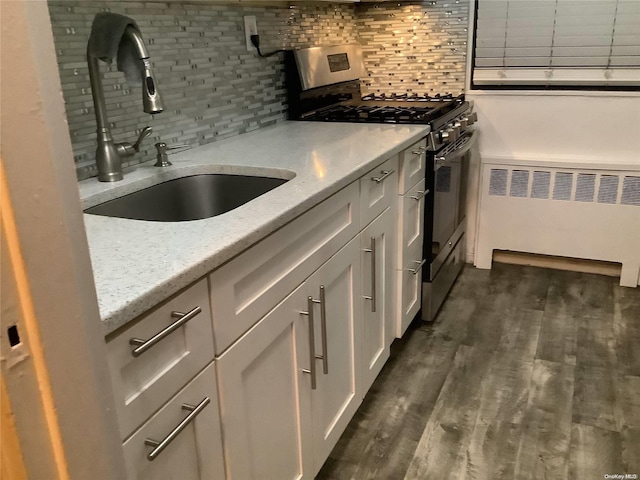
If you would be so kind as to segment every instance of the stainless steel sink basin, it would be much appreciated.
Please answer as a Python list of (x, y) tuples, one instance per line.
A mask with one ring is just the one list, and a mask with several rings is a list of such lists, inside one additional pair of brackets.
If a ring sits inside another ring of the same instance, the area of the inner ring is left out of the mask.
[(289, 181), (284, 179), (265, 177), (219, 174), (200, 174), (171, 180), (138, 191), (84, 210), (86, 213), (121, 218), (165, 222), (176, 222), (203, 219), (219, 215), (234, 209)]

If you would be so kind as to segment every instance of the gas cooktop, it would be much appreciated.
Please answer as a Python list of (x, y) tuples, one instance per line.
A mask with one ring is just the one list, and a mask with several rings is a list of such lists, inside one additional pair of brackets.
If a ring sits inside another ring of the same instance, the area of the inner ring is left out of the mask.
[(304, 120), (386, 123), (411, 124), (426, 124), (455, 108), (462, 102), (463, 97), (457, 98), (452, 97), (437, 99), (433, 97), (424, 97), (402, 95), (386, 96), (376, 96), (372, 95), (366, 95), (360, 100), (349, 100), (326, 106), (301, 114), (299, 119)]

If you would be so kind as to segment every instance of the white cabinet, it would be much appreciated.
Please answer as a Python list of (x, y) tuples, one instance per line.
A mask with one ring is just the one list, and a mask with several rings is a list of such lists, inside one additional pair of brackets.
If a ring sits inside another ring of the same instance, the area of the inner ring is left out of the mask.
[(127, 440), (123, 446), (126, 465), (129, 480), (215, 480), (224, 478), (224, 466), (218, 407), (215, 370), (212, 363), (204, 370)]
[(216, 352), (218, 356), (287, 295), (299, 285), (314, 271), (358, 233), (360, 229), (358, 182), (354, 182), (249, 249), (209, 275), (212, 314), (214, 325)]
[[(396, 277), (396, 307), (395, 318), (396, 328), (395, 335), (400, 339), (421, 307), (421, 272), (426, 261), (423, 256), (424, 220), (425, 198), (427, 194), (425, 186), (425, 155), (426, 139), (400, 153), (400, 185), (399, 192), (405, 192), (398, 196), (399, 201), (397, 227), (398, 231), (396, 257), (397, 272)], [(418, 183), (411, 185), (412, 180)]]
[(311, 422), (310, 406), (308, 395), (301, 401), (301, 389), (304, 393), (309, 387), (309, 380), (303, 369), (309, 370), (308, 317), (302, 314), (307, 304), (307, 296), (303, 284), (268, 314), (217, 360), (225, 454), (227, 462), (227, 479), (276, 479), (282, 480), (303, 479), (312, 479)]
[(396, 309), (397, 327), (396, 336), (400, 339), (419, 310), (421, 305), (421, 274), (425, 261), (422, 250), (424, 231), (424, 211), (425, 181), (424, 179), (404, 195), (399, 197), (401, 204), (399, 209), (398, 228), (399, 237), (398, 260), (397, 265), (399, 269), (397, 275)]
[(322, 358), (316, 360), (316, 389), (306, 390), (311, 393), (313, 441), (314, 475), (318, 472), (356, 411), (362, 400), (360, 383), (361, 379), (361, 343), (362, 339), (361, 326), (362, 305), (360, 295), (361, 287), (360, 249), (359, 238), (355, 238), (336, 254), (305, 282), (305, 293), (312, 298), (315, 354)]
[(134, 429), (140, 425), (214, 358), (211, 318), (206, 280), (201, 280), (143, 316), (131, 326), (107, 342), (108, 361), (116, 400), (117, 415), (122, 439), (126, 438)]
[(397, 293), (396, 308), (397, 328), (396, 335), (399, 339), (403, 335), (411, 322), (421, 307), (421, 267), (420, 262), (409, 262), (405, 267), (397, 272)]
[(362, 345), (363, 361), (362, 380), (363, 396), (370, 387), (389, 357), (390, 351), (390, 345), (395, 335), (394, 325), (395, 267), (395, 241), (396, 233), (395, 208), (388, 208), (366, 228), (360, 234), (362, 265), (363, 311)]
[(108, 361), (116, 400), (117, 415), (123, 443), (123, 449), (129, 480), (204, 480), (224, 478), (224, 466), (215, 371), (212, 362), (214, 358), (212, 328), (207, 282), (204, 278), (141, 317), (130, 326), (110, 339), (107, 344)]
[[(402, 334), (420, 306), (420, 263), (424, 208), (424, 141), (419, 141), (272, 234), (165, 303), (108, 341), (109, 358), (130, 480), (188, 479), (314, 479), (388, 358), (393, 337)], [(163, 438), (171, 438), (167, 447), (153, 461), (148, 456)], [(162, 339), (139, 355), (131, 352), (159, 334)], [(187, 314), (188, 320), (171, 327)]]
[(360, 193), (361, 225), (364, 227), (377, 217), (385, 210), (395, 203), (398, 190), (398, 156), (396, 155), (387, 160), (379, 166), (369, 172), (360, 179)]
[(405, 266), (413, 262), (422, 260), (422, 255), (424, 228), (425, 188), (425, 179), (422, 179), (419, 183), (409, 190), (409, 192), (399, 197), (399, 212), (398, 220), (399, 246), (397, 253), (397, 266)]
[(312, 479), (319, 470), (361, 402), (358, 386), (360, 363), (359, 326), (360, 316), (360, 263), (358, 239), (353, 239), (290, 295), (270, 312), (217, 360), (220, 383), (221, 412), (229, 479)]
[(399, 156), (399, 180), (398, 193), (404, 194), (421, 180), (425, 179), (426, 165), (426, 151), (427, 141), (424, 137), (423, 139), (401, 152)]

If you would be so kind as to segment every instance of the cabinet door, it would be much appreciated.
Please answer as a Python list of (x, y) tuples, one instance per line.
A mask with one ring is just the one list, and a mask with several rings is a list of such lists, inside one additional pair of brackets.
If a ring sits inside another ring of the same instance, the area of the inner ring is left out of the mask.
[(367, 225), (395, 202), (395, 198), (398, 190), (398, 156), (395, 155), (379, 166), (369, 172), (360, 179), (361, 225), (363, 227)]
[[(314, 300), (323, 303), (313, 303), (313, 315), (315, 336), (315, 353), (322, 358), (316, 359), (317, 387), (311, 394), (313, 425), (314, 476), (317, 473), (357, 409), (361, 401), (361, 342), (362, 302), (361, 297), (360, 238), (356, 237), (326, 263), (305, 282), (305, 290)], [(326, 328), (323, 328), (323, 307)]]
[(397, 265), (400, 267), (411, 261), (417, 260), (421, 260), (423, 245), (424, 224), (425, 186), (425, 180), (423, 179), (405, 195), (400, 197), (399, 220), (398, 218), (399, 225), (400, 243), (398, 251)]
[(404, 269), (398, 271), (397, 276), (397, 305), (396, 309), (397, 313), (397, 328), (396, 335), (399, 339), (403, 335), (411, 322), (418, 312), (421, 306), (421, 295), (422, 291), (421, 286), (421, 265), (423, 265), (421, 260), (416, 259), (407, 264)]
[[(216, 480), (224, 478), (224, 469), (215, 370), (212, 363), (154, 415), (124, 443), (123, 448), (129, 480)], [(148, 455), (158, 452), (159, 448), (147, 445), (148, 440), (159, 442), (169, 437), (170, 433), (176, 433), (164, 448), (150, 461)], [(195, 410), (189, 409), (196, 406)]]
[(395, 218), (390, 207), (368, 226), (361, 234), (363, 307), (362, 353), (363, 351), (362, 396), (365, 394), (379, 373), (389, 356), (390, 351), (389, 347), (395, 335), (393, 331), (394, 318), (393, 303), (395, 276), (394, 256)]
[[(228, 479), (249, 480), (276, 479), (281, 480), (313, 478), (312, 467), (310, 412), (307, 374), (301, 371), (309, 368), (308, 317), (303, 314), (307, 306), (307, 296), (301, 286), (263, 318), (216, 361), (218, 369), (222, 426), (225, 440), (224, 445)], [(300, 389), (305, 390), (301, 399)]]
[(399, 269), (397, 276), (396, 311), (396, 320), (397, 326), (396, 335), (399, 339), (404, 333), (421, 306), (421, 271), (426, 262), (423, 258), (425, 184), (424, 179), (405, 195), (400, 197), (398, 228), (398, 235), (399, 247), (397, 251), (397, 265)]

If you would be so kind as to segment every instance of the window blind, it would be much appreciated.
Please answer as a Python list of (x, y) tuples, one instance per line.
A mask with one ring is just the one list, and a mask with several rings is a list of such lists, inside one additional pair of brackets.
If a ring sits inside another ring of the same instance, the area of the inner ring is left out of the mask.
[(517, 85), (640, 86), (640, 0), (477, 0), (473, 84), (478, 85)]

